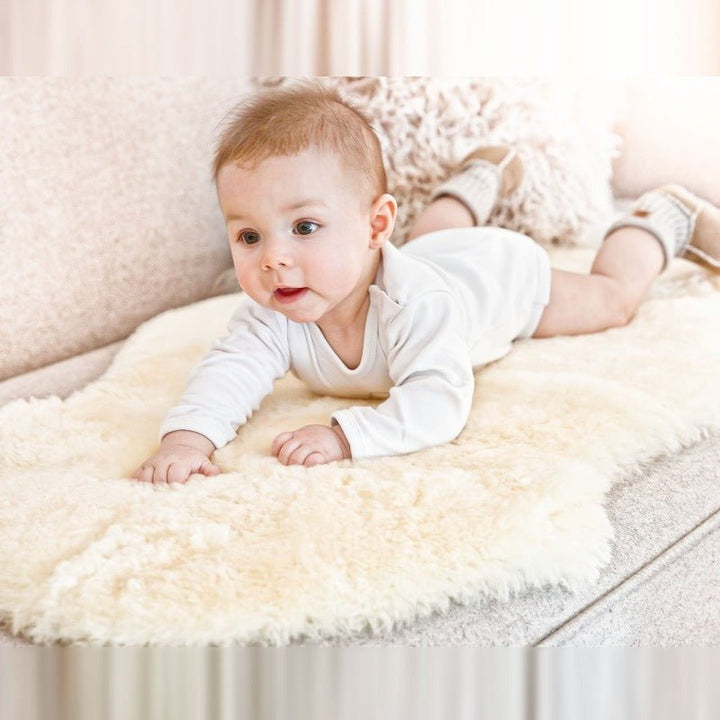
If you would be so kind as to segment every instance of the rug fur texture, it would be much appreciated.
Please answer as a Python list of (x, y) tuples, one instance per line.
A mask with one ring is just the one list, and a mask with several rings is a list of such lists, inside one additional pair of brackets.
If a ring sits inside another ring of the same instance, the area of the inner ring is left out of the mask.
[[(127, 644), (239, 643), (272, 645), (383, 630), (448, 607), (451, 599), (468, 604), (483, 593), (501, 599), (552, 583), (573, 590), (594, 581), (611, 558), (613, 530), (602, 503), (609, 488), (644, 461), (691, 444), (720, 427), (720, 280), (686, 261), (677, 260), (655, 285), (631, 325), (595, 335), (521, 340), (507, 357), (477, 372), (474, 405), (467, 427), (454, 442), (406, 456), (339, 463), (313, 468), (283, 467), (269, 453), (270, 440), (282, 430), (325, 420), (333, 410), (351, 402), (313, 395), (288, 375), (232, 443), (214, 454), (224, 474), (210, 478), (194, 475), (186, 485), (156, 486), (129, 481), (130, 473), (155, 447), (159, 424), (182, 390), (187, 375), (217, 334), (223, 334), (238, 296), (221, 296), (157, 316), (135, 331), (102, 377), (65, 400), (53, 398), (14, 401), (0, 409), (0, 619), (33, 641)], [(591, 250), (555, 248), (550, 251), (554, 265), (581, 271), (591, 266)]]

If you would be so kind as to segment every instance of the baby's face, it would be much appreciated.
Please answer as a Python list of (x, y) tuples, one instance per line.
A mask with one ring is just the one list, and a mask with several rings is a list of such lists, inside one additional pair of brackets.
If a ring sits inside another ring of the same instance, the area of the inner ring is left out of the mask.
[(379, 260), (377, 250), (382, 243), (372, 239), (371, 206), (361, 207), (359, 183), (331, 153), (309, 148), (298, 155), (270, 157), (251, 170), (228, 163), (219, 170), (217, 184), (219, 202), (225, 217), (229, 241), (238, 282), (245, 292), (259, 304), (279, 312), (296, 322), (315, 322), (341, 316), (350, 299), (367, 295), (368, 277)]

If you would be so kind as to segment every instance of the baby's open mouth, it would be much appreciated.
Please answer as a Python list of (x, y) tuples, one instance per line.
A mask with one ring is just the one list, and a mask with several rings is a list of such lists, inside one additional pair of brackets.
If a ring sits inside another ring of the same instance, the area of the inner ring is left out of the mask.
[(306, 287), (296, 288), (283, 287), (275, 289), (274, 293), (275, 297), (282, 303), (287, 303), (299, 299), (304, 294), (307, 289)]

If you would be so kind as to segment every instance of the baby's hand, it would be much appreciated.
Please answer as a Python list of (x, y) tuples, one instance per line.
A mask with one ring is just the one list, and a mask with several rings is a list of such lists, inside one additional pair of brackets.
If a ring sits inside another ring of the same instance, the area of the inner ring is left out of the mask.
[(340, 426), (329, 427), (321, 425), (309, 425), (292, 432), (285, 432), (278, 435), (274, 440), (272, 446), (272, 453), (284, 465), (298, 464), (308, 467), (345, 459), (350, 459), (351, 455), (349, 444)]
[(220, 468), (209, 460), (209, 456), (216, 447), (204, 436), (186, 431), (176, 431), (165, 436), (157, 453), (146, 460), (136, 471), (132, 478), (145, 482), (160, 483), (168, 483), (176, 482), (185, 483), (192, 473), (199, 473), (209, 476), (216, 475), (221, 472)]

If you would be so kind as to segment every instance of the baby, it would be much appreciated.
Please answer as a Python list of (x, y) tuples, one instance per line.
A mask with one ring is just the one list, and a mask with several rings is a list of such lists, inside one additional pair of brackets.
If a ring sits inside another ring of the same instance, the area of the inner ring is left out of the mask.
[(438, 189), (410, 232), (410, 241), (399, 249), (390, 244), (398, 204), (387, 191), (380, 144), (367, 118), (332, 90), (311, 82), (263, 91), (236, 109), (222, 134), (214, 157), (214, 176), (237, 279), (244, 292), (228, 326), (229, 335), (218, 340), (190, 376), (185, 392), (160, 427), (160, 449), (137, 469), (134, 479), (151, 482), (185, 482), (191, 474), (215, 475), (221, 471), (210, 459), (214, 450), (227, 444), (272, 390), (274, 381), (291, 371), (317, 393), (363, 398), (385, 398), (375, 406), (360, 405), (334, 412), (327, 425), (310, 425), (276, 435), (271, 450), (281, 463), (309, 466), (341, 460), (407, 453), (452, 440), (463, 430), (470, 412), (474, 386), (474, 369), (508, 354), (515, 339), (591, 333), (628, 324), (653, 281), (678, 254), (720, 271), (720, 210), (678, 186), (666, 186), (643, 195), (628, 214), (609, 227), (589, 275), (551, 269), (547, 253), (527, 236), (498, 227), (483, 227), (498, 196), (513, 192), (523, 177), (522, 161), (511, 147), (482, 147), (470, 154)]

